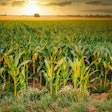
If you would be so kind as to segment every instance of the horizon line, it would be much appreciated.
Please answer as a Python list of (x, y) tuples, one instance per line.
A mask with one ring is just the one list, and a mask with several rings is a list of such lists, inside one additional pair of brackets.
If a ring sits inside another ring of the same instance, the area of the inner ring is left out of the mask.
[[(112, 16), (111, 14), (87, 14), (81, 15), (83, 14), (71, 15), (73, 14), (69, 15), (71, 14), (66, 15), (68, 14), (64, 15), (40, 15), (39, 13), (40, 18), (42, 16), (77, 16), (75, 17), (79, 16), (83, 16), (81, 17), (86, 16)], [(4, 14), (0, 14), (0, 16), (35, 16), (33, 15), (10, 15)]]

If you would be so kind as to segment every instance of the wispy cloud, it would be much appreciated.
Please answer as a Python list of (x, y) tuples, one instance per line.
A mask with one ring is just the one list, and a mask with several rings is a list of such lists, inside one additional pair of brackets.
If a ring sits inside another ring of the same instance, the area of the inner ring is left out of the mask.
[(12, 3), (12, 0), (0, 0), (0, 6), (6, 6), (10, 4), (11, 1)]
[(5, 6), (9, 4), (9, 2), (1, 2), (0, 4), (1, 6)]
[(24, 0), (20, 0), (22, 1), (19, 0), (17, 1), (12, 1), (12, 6), (19, 6), (20, 7), (25, 5), (26, 3), (26, 1)]
[(104, 2), (106, 3), (102, 3), (102, 5), (107, 6), (111, 6), (112, 4), (112, 3), (108, 3)]
[(90, 5), (100, 5), (107, 6), (108, 4), (108, 6), (111, 5), (112, 5), (112, 2), (106, 1), (108, 2), (101, 0), (103, 1), (89, 1), (85, 2), (85, 4)]
[(103, 3), (100, 1), (88, 1), (86, 2), (85, 3), (85, 4), (94, 5), (99, 5)]
[(59, 7), (64, 6), (68, 6), (72, 4), (72, 2), (70, 1), (68, 2), (54, 2), (42, 4), (40, 5), (49, 6), (61, 6)]
[(0, 6), (7, 6), (8, 5), (20, 7), (25, 5), (28, 1), (26, 0), (0, 0)]
[(112, 13), (112, 10), (110, 9), (100, 9), (96, 10), (82, 10), (82, 12), (86, 12), (95, 13), (93, 12), (98, 13)]

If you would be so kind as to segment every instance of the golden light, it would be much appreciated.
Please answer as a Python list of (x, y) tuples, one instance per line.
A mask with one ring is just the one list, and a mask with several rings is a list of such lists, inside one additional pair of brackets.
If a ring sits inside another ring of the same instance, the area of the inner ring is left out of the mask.
[(27, 5), (23, 8), (23, 11), (25, 15), (34, 15), (35, 13), (39, 13), (39, 9), (35, 1), (31, 0), (29, 0)]

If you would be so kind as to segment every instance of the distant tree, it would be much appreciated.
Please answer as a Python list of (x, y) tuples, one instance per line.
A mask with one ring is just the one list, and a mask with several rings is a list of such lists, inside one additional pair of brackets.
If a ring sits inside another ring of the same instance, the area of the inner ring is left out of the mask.
[(40, 17), (40, 15), (36, 13), (35, 12), (34, 17)]

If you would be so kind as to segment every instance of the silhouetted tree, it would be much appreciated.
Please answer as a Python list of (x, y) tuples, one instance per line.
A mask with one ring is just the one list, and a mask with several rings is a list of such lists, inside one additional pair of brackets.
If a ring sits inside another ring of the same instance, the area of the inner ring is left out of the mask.
[(40, 15), (36, 13), (35, 12), (34, 17), (40, 17)]

